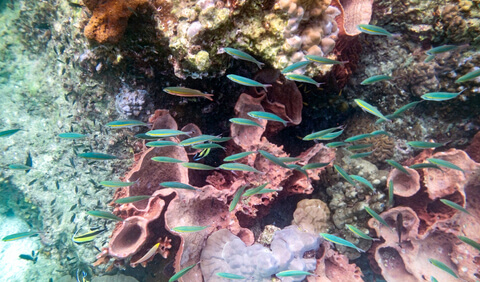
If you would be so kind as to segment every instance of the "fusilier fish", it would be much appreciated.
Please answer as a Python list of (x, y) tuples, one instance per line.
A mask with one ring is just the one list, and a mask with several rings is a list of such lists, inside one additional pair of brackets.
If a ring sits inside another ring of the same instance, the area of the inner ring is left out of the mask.
[(228, 54), (234, 58), (237, 59), (239, 59), (251, 62), (257, 64), (257, 65), (261, 70), (264, 63), (260, 62), (250, 55), (240, 50), (232, 48), (226, 47), (224, 47), (223, 50)]
[(213, 101), (212, 96), (214, 95), (212, 94), (207, 94), (195, 89), (192, 89), (184, 87), (167, 87), (163, 89), (163, 91), (171, 95), (190, 98), (196, 97), (200, 97), (205, 98), (211, 101)]
[(265, 91), (267, 91), (267, 87), (271, 87), (273, 85), (269, 84), (263, 84), (254, 80), (241, 76), (232, 74), (228, 74), (230, 75), (227, 75), (227, 78), (236, 83), (246, 86), (256, 87), (260, 87), (264, 88)]

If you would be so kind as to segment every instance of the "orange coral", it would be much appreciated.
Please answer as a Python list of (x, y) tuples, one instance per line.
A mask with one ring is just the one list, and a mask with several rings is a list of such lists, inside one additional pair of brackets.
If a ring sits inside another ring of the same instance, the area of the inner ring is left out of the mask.
[(89, 0), (91, 1), (83, 1), (87, 7), (93, 14), (84, 30), (84, 33), (87, 38), (94, 40), (100, 43), (117, 43), (123, 35), (128, 23), (129, 18), (140, 5), (148, 4), (148, 0), (113, 0), (101, 1)]

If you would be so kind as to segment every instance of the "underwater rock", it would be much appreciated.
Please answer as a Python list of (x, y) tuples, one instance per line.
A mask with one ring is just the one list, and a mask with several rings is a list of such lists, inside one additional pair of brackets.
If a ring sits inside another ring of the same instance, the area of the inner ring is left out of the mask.
[(142, 114), (147, 114), (148, 116), (153, 108), (153, 104), (147, 101), (148, 97), (148, 92), (144, 90), (133, 90), (128, 87), (125, 84), (115, 98), (115, 105), (118, 112), (123, 115), (127, 117), (138, 117)]

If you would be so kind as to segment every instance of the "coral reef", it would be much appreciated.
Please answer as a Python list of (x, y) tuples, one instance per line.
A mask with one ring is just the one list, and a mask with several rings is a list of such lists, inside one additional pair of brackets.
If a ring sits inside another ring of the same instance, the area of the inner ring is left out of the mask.
[[(121, 265), (129, 260), (132, 267), (155, 243), (162, 242), (161, 254), (166, 258), (171, 251), (176, 251), (174, 266), (177, 271), (186, 266), (198, 262), (203, 245), (209, 234), (215, 230), (226, 229), (242, 239), (249, 246), (255, 241), (252, 232), (248, 229), (241, 227), (240, 222), (244, 225), (254, 218), (262, 215), (267, 207), (277, 198), (299, 193), (312, 193), (312, 187), (308, 178), (300, 172), (280, 167), (259, 154), (249, 156), (243, 162), (265, 173), (215, 171), (206, 176), (203, 172), (191, 171), (179, 164), (160, 163), (150, 160), (154, 156), (167, 156), (176, 158), (186, 162), (189, 158), (184, 147), (177, 146), (172, 148), (164, 147), (145, 149), (136, 156), (136, 162), (131, 170), (125, 177), (125, 181), (136, 182), (131, 186), (118, 189), (114, 199), (137, 195), (152, 195), (151, 199), (116, 207), (114, 212), (126, 220), (118, 224), (113, 233), (108, 249), (101, 254), (97, 263), (107, 263), (111, 257), (115, 259), (114, 265)], [(233, 152), (239, 148), (245, 150), (264, 150), (278, 157), (287, 156), (280, 147), (269, 142), (263, 135), (270, 126), (269, 122), (264, 129), (257, 127), (247, 135), (243, 132), (238, 136), (239, 125), (232, 124), (232, 143), (227, 145), (227, 150)], [(268, 182), (267, 188), (274, 188), (276, 192), (253, 196), (243, 200), (235, 208), (233, 212), (228, 211), (227, 202), (240, 187), (246, 185), (260, 185)], [(331, 162), (334, 157), (333, 151), (318, 144), (302, 154), (298, 163), (305, 164), (312, 162)], [(262, 109), (260, 99), (242, 93), (237, 104), (237, 116), (241, 117), (253, 109)], [(151, 119), (152, 129), (163, 128), (177, 129), (177, 124), (166, 110), (155, 112)], [(175, 191), (158, 186), (163, 181), (178, 181), (184, 183), (210, 183), (193, 191), (179, 189)], [(211, 227), (206, 231), (186, 234), (177, 234), (170, 231), (174, 226), (203, 225)], [(197, 266), (186, 275), (184, 279), (195, 279), (200, 276)], [(309, 176), (317, 180), (324, 168), (309, 170)]]
[[(372, 251), (381, 273), (387, 280), (400, 278), (406, 281), (415, 281), (432, 276), (440, 280), (451, 281), (451, 276), (444, 272), (439, 272), (437, 268), (427, 261), (431, 258), (441, 261), (454, 270), (460, 278), (470, 281), (478, 279), (478, 259), (480, 255), (478, 251), (460, 241), (456, 236), (461, 235), (476, 241), (480, 239), (478, 232), (479, 222), (471, 219), (480, 215), (478, 208), (479, 195), (478, 188), (480, 165), (469, 158), (467, 154), (460, 150), (451, 150), (434, 154), (430, 151), (425, 151), (409, 162), (414, 163), (420, 163), (430, 156), (451, 162), (463, 169), (465, 173), (447, 168), (437, 169), (422, 169), (421, 177), (419, 181), (420, 191), (410, 196), (396, 198), (396, 207), (385, 212), (380, 215), (392, 228), (390, 229), (380, 224), (374, 219), (369, 219), (369, 226), (375, 229), (378, 236), (382, 238), (384, 242), (375, 244)], [(448, 199), (464, 207), (469, 211), (470, 215), (465, 214), (442, 203), (438, 199)], [(398, 181), (411, 182), (406, 177), (394, 178)], [(398, 222), (400, 212), (404, 221)]]

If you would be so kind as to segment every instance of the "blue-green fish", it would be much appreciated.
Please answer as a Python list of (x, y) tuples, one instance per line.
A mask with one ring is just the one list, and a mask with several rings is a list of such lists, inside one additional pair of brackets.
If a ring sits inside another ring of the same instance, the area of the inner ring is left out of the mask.
[(312, 133), (304, 137), (303, 138), (302, 140), (308, 141), (323, 137), (324, 136), (338, 130), (342, 131), (343, 127), (344, 126), (338, 126), (340, 127), (336, 127), (330, 128)]
[(448, 273), (453, 276), (453, 277), (458, 278), (458, 277), (452, 269), (442, 262), (432, 258), (431, 258), (429, 259), (428, 259), (431, 264)]
[(209, 135), (199, 135), (201, 136), (197, 136), (186, 139), (177, 144), (180, 146), (189, 146), (205, 142), (210, 141), (213, 139), (217, 138), (217, 136)]
[(352, 145), (347, 147), (346, 149), (350, 151), (360, 150), (372, 147), (374, 145), (372, 144), (355, 144), (357, 145)]
[(0, 132), (0, 137), (7, 137), (12, 135), (21, 130), (22, 129), (12, 129), (8, 130), (5, 130)]
[(269, 84), (263, 84), (256, 81), (242, 76), (232, 74), (228, 74), (230, 75), (227, 75), (227, 78), (236, 83), (246, 86), (256, 87), (260, 87), (264, 88), (265, 91), (267, 91), (267, 87), (271, 87), (273, 85)]
[(434, 58), (435, 60), (435, 55), (429, 55), (425, 58), (424, 63), (427, 63), (433, 60)]
[(183, 163), (184, 161), (174, 158), (162, 156), (158, 156), (157, 157), (153, 157), (150, 159), (157, 162), (168, 163)]
[(268, 183), (265, 183), (257, 187), (247, 190), (242, 196), (245, 197), (251, 196), (258, 193), (259, 192), (265, 188)]
[(155, 140), (159, 139), (159, 137), (151, 136), (150, 136), (145, 133), (140, 133), (133, 136), (136, 138), (147, 140)]
[(323, 233), (318, 234), (323, 237), (326, 240), (336, 244), (341, 245), (352, 248), (356, 249), (359, 252), (366, 252), (352, 243), (346, 240), (331, 234)]
[(310, 163), (308, 164), (307, 164), (301, 167), (302, 169), (307, 170), (312, 169), (316, 169), (325, 167), (331, 163)]
[(315, 55), (306, 55), (305, 58), (310, 61), (320, 64), (333, 64), (335, 65), (340, 64), (344, 64), (349, 62), (347, 61), (338, 61)]
[(480, 244), (475, 241), (468, 238), (467, 237), (458, 235), (457, 237), (462, 241), (467, 244), (471, 246), (479, 251), (480, 251)]
[(170, 129), (155, 129), (157, 130), (152, 130), (146, 133), (147, 136), (149, 136), (161, 138), (172, 137), (182, 135), (189, 135), (192, 133), (190, 132), (186, 132), (178, 130)]
[(163, 91), (171, 95), (190, 98), (197, 97), (202, 97), (207, 99), (213, 102), (213, 98), (210, 98), (214, 95), (212, 94), (207, 94), (195, 89), (192, 89), (184, 87), (167, 87), (163, 89)]
[(392, 114), (394, 116), (392, 117), (397, 117), (404, 112), (414, 107), (418, 104), (422, 102), (423, 101), (415, 101), (410, 103), (409, 103), (403, 106), (398, 109)]
[(352, 186), (357, 187), (357, 186), (353, 180), (348, 173), (339, 166), (338, 165), (334, 165), (335, 170), (348, 182), (352, 185)]
[(138, 126), (149, 126), (145, 123), (140, 121), (134, 120), (116, 120), (118, 121), (113, 121), (106, 124), (107, 127), (114, 128), (124, 128)]
[(371, 189), (374, 193), (376, 192), (375, 189), (371, 183), (366, 179), (360, 176), (356, 175), (349, 175), (352, 179), (365, 185)]
[(470, 72), (462, 76), (456, 80), (455, 79), (455, 83), (460, 83), (474, 79), (480, 76), (480, 69), (477, 69), (477, 70)]
[(410, 141), (406, 143), (413, 148), (428, 149), (432, 148), (436, 148), (446, 145), (442, 143), (429, 142), (419, 141)]
[(435, 101), (444, 101), (449, 100), (455, 98), (467, 89), (465, 89), (457, 93), (443, 92), (435, 92), (427, 93), (421, 96), (421, 98), (424, 100)]
[(377, 26), (366, 24), (359, 24), (358, 26), (357, 24), (357, 29), (364, 33), (365, 33), (373, 35), (383, 35), (389, 37), (397, 37), (400, 35), (396, 35), (389, 32), (383, 28)]
[(431, 282), (438, 282), (438, 280), (433, 276), (431, 276), (430, 280), (431, 278)]
[(440, 167), (434, 164), (430, 163), (418, 163), (420, 164), (416, 164), (409, 166), (409, 168), (414, 169), (427, 169), (429, 168), (438, 169), (442, 171), (443, 171)]
[(171, 277), (168, 281), (169, 282), (173, 282), (177, 280), (187, 273), (189, 271), (198, 264), (196, 263), (194, 264), (184, 268)]
[(178, 233), (182, 233), (195, 232), (201, 231), (211, 226), (178, 226), (174, 228), (171, 229), (174, 231)]
[(259, 153), (264, 157), (273, 163), (284, 168), (287, 168), (288, 170), (288, 166), (284, 163), (278, 159), (278, 158), (270, 153), (263, 150), (258, 150)]
[(234, 210), (242, 195), (246, 186), (239, 187), (235, 194), (232, 200), (232, 201), (229, 206), (229, 212), (232, 212)]
[(367, 138), (372, 137), (373, 135), (369, 133), (365, 134), (362, 134), (353, 136), (348, 138), (343, 141), (345, 142), (353, 142), (361, 140)]
[(285, 126), (287, 125), (287, 121), (284, 120), (278, 116), (274, 114), (269, 112), (259, 111), (253, 111), (246, 113), (250, 116), (254, 118), (267, 120), (272, 121), (281, 122)]
[(354, 99), (355, 103), (359, 106), (365, 111), (378, 117), (383, 120), (387, 121), (391, 121), (391, 120), (387, 118), (375, 107), (360, 99)]
[(328, 133), (320, 137), (317, 137), (314, 139), (319, 140), (331, 140), (336, 138), (341, 135), (344, 131), (343, 129), (335, 132)]
[(377, 130), (370, 133), (371, 136), (385, 135), (390, 136), (390, 135), (387, 131), (381, 130)]
[(178, 143), (174, 142), (175, 141), (163, 140), (159, 140), (155, 141), (147, 142), (145, 145), (148, 147), (161, 147), (174, 146), (178, 146)]
[(356, 227), (352, 225), (348, 224), (346, 224), (347, 228), (352, 232), (358, 236), (358, 237), (369, 240), (376, 241), (381, 240), (377, 238), (373, 238), (368, 235), (360, 230)]
[(262, 128), (264, 127), (262, 126), (256, 122), (252, 120), (244, 118), (232, 118), (228, 120), (235, 124), (251, 126), (256, 126)]
[(197, 190), (196, 188), (190, 185), (184, 183), (172, 181), (168, 181), (170, 182), (163, 182), (159, 184), (162, 186), (168, 188), (184, 189), (189, 190)]
[(9, 241), (13, 241), (29, 237), (38, 235), (40, 233), (37, 231), (31, 231), (29, 232), (22, 232), (9, 235), (6, 236), (2, 238), (2, 241), (6, 242)]
[(109, 154), (94, 152), (88, 152), (79, 154), (78, 153), (78, 157), (81, 157), (87, 159), (102, 160), (106, 160), (117, 159), (118, 157)]
[(448, 168), (460, 171), (464, 173), (464, 170), (462, 169), (456, 165), (448, 161), (440, 159), (434, 158), (427, 158), (427, 161), (431, 163), (435, 164), (439, 166)]
[(264, 63), (260, 62), (250, 55), (244, 52), (237, 49), (226, 47), (224, 47), (223, 50), (228, 54), (234, 58), (237, 59), (239, 59), (251, 62), (257, 64), (257, 65), (261, 70)]
[(302, 276), (315, 275), (316, 277), (316, 274), (310, 272), (298, 270), (286, 270), (275, 274), (278, 277), (285, 277)]
[(218, 144), (214, 143), (201, 143), (203, 144), (198, 144), (192, 145), (192, 148), (195, 149), (199, 150), (212, 149), (225, 149), (224, 147)]
[(306, 61), (300, 61), (292, 64), (283, 69), (281, 72), (283, 74), (295, 71), (296, 70), (306, 66), (311, 63), (313, 62), (308, 60)]
[[(392, 207), (393, 207), (394, 203), (394, 185), (393, 180), (391, 180), (389, 181), (388, 198), (388, 205)], [(400, 212), (399, 214), (401, 214)]]
[(132, 185), (136, 183), (137, 182), (131, 182), (113, 181), (101, 181), (99, 184), (106, 187), (112, 187), (116, 188), (121, 187), (127, 187)]
[(349, 158), (354, 159), (362, 158), (370, 156), (374, 151), (369, 151), (371, 152), (367, 152), (359, 153), (349, 156)]
[(277, 157), (277, 159), (285, 163), (296, 162), (300, 160), (301, 160), (301, 158), (293, 157)]
[(336, 142), (331, 142), (326, 144), (325, 146), (329, 148), (335, 148), (337, 147), (349, 145), (348, 143), (340, 141)]
[(359, 84), (363, 85), (367, 85), (372, 84), (376, 82), (382, 81), (389, 80), (393, 77), (385, 75), (376, 75), (371, 77), (370, 77), (364, 80)]
[(303, 169), (300, 165), (296, 164), (287, 164), (287, 165), (289, 168), (290, 169), (298, 171), (304, 175), (308, 178), (309, 178), (309, 176), (306, 170)]
[(365, 211), (382, 224), (391, 230), (393, 230), (392, 229), (384, 219), (378, 214), (374, 211), (368, 207), (366, 207), (368, 206), (364, 207)]
[(232, 139), (232, 137), (220, 137), (216, 136), (216, 137), (210, 140), (211, 142), (218, 143), (226, 142)]
[(457, 210), (465, 213), (470, 215), (470, 212), (465, 209), (465, 208), (458, 204), (449, 200), (445, 199), (440, 199), (441, 202), (446, 205)]
[[(392, 114), (387, 115), (384, 117), (387, 117), (389, 119), (397, 118), (398, 117), (404, 112), (414, 107), (418, 104), (424, 101), (425, 100), (420, 100), (422, 101), (417, 101), (409, 103), (403, 106), (398, 109)], [(379, 119), (374, 123), (378, 124), (383, 122), (386, 120), (380, 119)]]
[(87, 135), (79, 133), (73, 132), (69, 132), (65, 133), (62, 133), (58, 134), (58, 137), (65, 139), (81, 139), (87, 137)]
[(263, 173), (252, 167), (244, 164), (238, 163), (225, 163), (219, 166), (220, 170), (221, 169), (233, 171), (243, 171), (248, 172)]
[(227, 279), (246, 279), (246, 277), (239, 275), (231, 273), (222, 272), (218, 272), (214, 274), (216, 275), (216, 276)]
[(248, 155), (256, 153), (255, 151), (246, 151), (248, 152), (243, 152), (231, 155), (225, 158), (224, 159), (225, 162), (235, 161), (243, 158), (248, 156)]
[(122, 198), (120, 198), (115, 201), (115, 203), (120, 204), (126, 204), (141, 201), (147, 199), (148, 199), (153, 196), (145, 195), (139, 195), (137, 196), (133, 196)]
[(181, 165), (187, 168), (197, 170), (215, 170), (216, 168), (211, 166), (200, 163), (186, 162), (182, 162)]
[(285, 75), (285, 78), (288, 80), (300, 82), (312, 84), (316, 86), (317, 88), (320, 87), (321, 84), (325, 84), (317, 82), (313, 79), (305, 75), (292, 73), (290, 74)]
[(33, 167), (22, 164), (9, 164), (8, 167), (9, 169), (16, 170), (24, 170), (26, 171), (32, 169), (32, 168)]
[(462, 46), (454, 45), (441, 45), (443, 46), (438, 46), (430, 49), (424, 52), (428, 55), (434, 55), (442, 53), (447, 52), (458, 49), (460, 47), (464, 47), (469, 45), (460, 45)]
[(89, 215), (101, 218), (108, 219), (112, 220), (123, 221), (123, 219), (109, 212), (103, 211), (102, 211), (91, 210), (86, 213), (89, 214)]
[(407, 169), (397, 162), (393, 160), (389, 159), (387, 159), (386, 162), (390, 165), (394, 167), (404, 173), (408, 175), (410, 175), (410, 174)]

